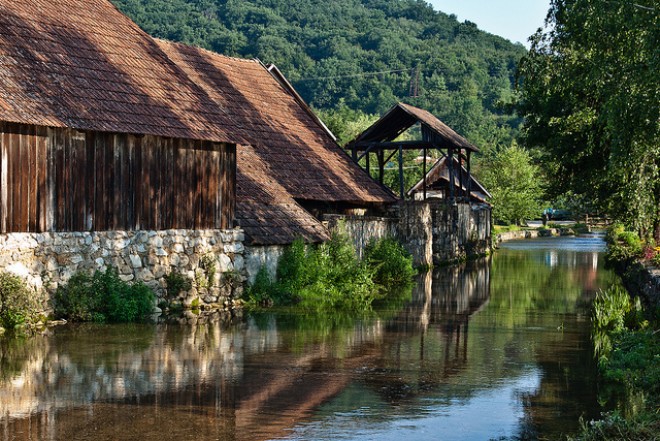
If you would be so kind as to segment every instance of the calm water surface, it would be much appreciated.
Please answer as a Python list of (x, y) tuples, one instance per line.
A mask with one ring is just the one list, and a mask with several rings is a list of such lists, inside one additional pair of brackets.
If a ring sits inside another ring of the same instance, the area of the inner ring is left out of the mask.
[(69, 326), (53, 329), (47, 335), (21, 340), (0, 339), (0, 440), (269, 440), (443, 440), (554, 439), (577, 430), (579, 417), (595, 418), (599, 413), (589, 335), (588, 305), (596, 290), (613, 282), (614, 276), (602, 267), (603, 241), (595, 237), (530, 240), (505, 244), (493, 258), (420, 275), (414, 289), (369, 317), (310, 317), (270, 313), (257, 314), (228, 322), (115, 326)]

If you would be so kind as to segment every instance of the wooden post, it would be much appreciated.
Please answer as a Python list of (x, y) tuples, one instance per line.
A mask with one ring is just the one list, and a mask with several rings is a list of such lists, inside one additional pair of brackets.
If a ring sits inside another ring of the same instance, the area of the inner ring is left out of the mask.
[(466, 186), (467, 192), (468, 203), (470, 202), (471, 194), (471, 185), (472, 181), (471, 174), (471, 151), (467, 151), (467, 177), (468, 181)]
[(366, 154), (366, 159), (365, 163), (366, 167), (366, 170), (369, 176), (371, 177), (370, 166), (370, 153), (368, 150)]
[(453, 149), (449, 148), (448, 151), (448, 159), (447, 157), (448, 162), (449, 184), (450, 189), (449, 194), (449, 202), (453, 204), (455, 201), (455, 182), (453, 158)]
[(383, 184), (384, 178), (384, 152), (381, 148), (377, 153), (378, 161), (378, 178), (380, 183)]
[(400, 190), (401, 200), (405, 199), (404, 189), (403, 172), (403, 148), (401, 144), (399, 147), (399, 176)]
[(426, 162), (427, 158), (427, 148), (428, 147), (424, 146), (423, 151), (423, 200), (425, 201), (427, 198), (427, 186), (426, 184), (427, 166)]

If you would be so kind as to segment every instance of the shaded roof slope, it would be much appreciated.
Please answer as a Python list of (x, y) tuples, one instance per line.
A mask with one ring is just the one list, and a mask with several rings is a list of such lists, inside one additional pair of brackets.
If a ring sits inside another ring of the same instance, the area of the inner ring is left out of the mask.
[[(382, 187), (350, 159), (306, 106), (302, 103), (258, 61), (227, 57), (203, 49), (156, 39), (159, 48), (197, 84), (212, 99), (226, 94), (232, 97), (232, 117), (245, 123), (246, 130), (242, 134), (246, 139), (238, 144), (254, 146), (254, 152), (265, 165), (265, 176), (253, 176), (257, 182), (265, 183), (274, 178), (293, 198), (309, 200), (360, 203), (371, 202), (378, 203), (396, 201), (392, 193)], [(239, 169), (243, 166), (239, 156)]]
[(357, 137), (351, 144), (360, 143), (370, 143), (389, 142), (394, 140), (401, 134), (417, 123), (421, 123), (423, 135), (430, 141), (442, 148), (464, 149), (476, 153), (480, 150), (429, 112), (404, 103), (398, 103), (370, 127)]

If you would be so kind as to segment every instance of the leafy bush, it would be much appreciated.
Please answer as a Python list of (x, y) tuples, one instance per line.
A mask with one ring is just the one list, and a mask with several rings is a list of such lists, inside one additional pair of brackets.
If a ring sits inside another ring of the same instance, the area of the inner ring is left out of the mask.
[(620, 223), (614, 223), (607, 229), (606, 238), (607, 243), (611, 244), (615, 243), (619, 240), (619, 236), (625, 231), (624, 225)]
[(168, 274), (165, 277), (166, 284), (167, 288), (167, 297), (171, 300), (176, 299), (182, 291), (189, 291), (192, 287), (192, 280), (188, 276), (184, 275), (177, 271), (173, 271)]
[(8, 329), (12, 329), (24, 323), (29, 322), (36, 317), (38, 310), (38, 305), (33, 292), (30, 291), (23, 280), (16, 276), (5, 272), (0, 272), (0, 326)]
[(273, 304), (273, 295), (275, 291), (275, 285), (271, 279), (265, 266), (262, 266), (258, 272), (253, 283), (247, 288), (246, 293), (247, 296), (250, 301), (261, 306), (269, 306)]
[(366, 246), (364, 258), (375, 271), (374, 279), (376, 283), (386, 286), (397, 286), (409, 284), (415, 274), (413, 267), (412, 258), (410, 254), (403, 246), (393, 239), (388, 238), (377, 241), (372, 241)]
[(624, 245), (631, 249), (632, 252), (636, 254), (640, 254), (642, 250), (642, 242), (639, 236), (636, 232), (625, 231), (619, 235), (619, 240), (623, 242)]
[[(602, 421), (592, 421), (588, 424), (584, 424), (581, 432), (576, 439), (583, 440), (656, 440), (660, 424), (657, 415), (660, 391), (660, 364), (657, 357), (660, 352), (660, 341), (657, 337), (657, 332), (644, 318), (644, 312), (638, 298), (633, 302), (623, 288), (617, 286), (598, 293), (593, 305), (593, 317), (592, 334), (603, 382), (599, 401), (607, 402), (611, 395), (617, 397), (617, 410), (604, 415)], [(657, 327), (657, 321), (652, 324)]]
[(260, 270), (254, 282), (248, 289), (247, 293), (251, 303), (262, 305), (285, 305), (298, 304), (301, 308), (318, 311), (339, 310), (358, 310), (362, 311), (370, 309), (373, 301), (382, 297), (382, 292), (390, 285), (402, 284), (410, 280), (414, 272), (411, 258), (400, 245), (390, 239), (376, 242), (370, 245), (369, 257), (360, 261), (357, 257), (353, 246), (347, 235), (333, 234), (331, 240), (318, 246), (307, 245), (299, 239), (286, 249), (279, 261), (276, 281), (271, 281), (265, 269)]
[(55, 314), (57, 318), (65, 318), (72, 321), (121, 322), (131, 322), (139, 320), (152, 312), (155, 297), (152, 290), (142, 283), (128, 284), (120, 279), (116, 270), (108, 269), (105, 273), (97, 272), (90, 276), (84, 273), (78, 273), (74, 275), (66, 286), (58, 288), (55, 294), (54, 301)]

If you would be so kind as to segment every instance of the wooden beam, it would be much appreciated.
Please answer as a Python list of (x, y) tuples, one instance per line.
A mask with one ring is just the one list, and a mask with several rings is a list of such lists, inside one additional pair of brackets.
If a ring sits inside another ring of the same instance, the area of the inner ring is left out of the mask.
[(427, 157), (427, 149), (425, 146), (423, 149), (423, 200), (425, 201), (427, 198), (427, 187), (426, 183), (427, 167), (426, 161)]
[(466, 186), (467, 190), (468, 203), (470, 201), (471, 195), (471, 186), (472, 182), (471, 171), (471, 152), (468, 151), (467, 156), (467, 169), (468, 181)]
[(378, 162), (378, 177), (380, 184), (383, 184), (384, 178), (384, 163), (385, 165), (384, 157), (384, 153), (382, 150), (377, 152)]
[(453, 150), (449, 148), (448, 153), (448, 170), (450, 182), (449, 181), (450, 187), (450, 193), (449, 202), (453, 204), (455, 196), (455, 180), (453, 162)]
[(405, 199), (404, 189), (403, 172), (403, 148), (401, 145), (399, 148), (399, 176), (400, 190), (401, 200)]

